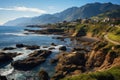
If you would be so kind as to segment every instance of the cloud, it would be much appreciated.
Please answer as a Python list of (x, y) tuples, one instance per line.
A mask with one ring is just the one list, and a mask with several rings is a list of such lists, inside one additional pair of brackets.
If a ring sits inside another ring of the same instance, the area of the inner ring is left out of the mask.
[(30, 8), (22, 6), (23, 7), (18, 7), (6, 8), (0, 8), (0, 10), (11, 11), (16, 11), (29, 12), (33, 12), (37, 13), (42, 14), (46, 13), (46, 11), (36, 8)]

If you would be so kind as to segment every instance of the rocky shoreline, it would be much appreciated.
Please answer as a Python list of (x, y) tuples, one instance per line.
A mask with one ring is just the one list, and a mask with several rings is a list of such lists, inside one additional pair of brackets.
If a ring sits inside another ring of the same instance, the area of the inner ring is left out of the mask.
[(31, 70), (32, 69), (38, 65), (42, 64), (41, 63), (45, 62), (46, 58), (52, 53), (51, 51), (43, 50), (37, 50), (39, 51), (35, 51), (27, 56), (30, 56), (26, 58), (27, 59), (15, 61), (10, 64), (16, 69), (21, 70), (27, 71), (25, 70)]
[[(64, 46), (59, 47), (59, 50), (63, 51), (61, 52), (54, 58), (50, 60), (51, 65), (54, 64), (56, 64), (55, 71), (54, 75), (52, 76), (51, 80), (59, 80), (65, 77), (75, 75), (84, 73), (88, 73), (92, 71), (99, 71), (111, 68), (112, 67), (120, 64), (117, 64), (120, 60), (119, 56), (118, 56), (116, 51), (114, 50), (119, 48), (119, 45), (117, 48), (116, 45), (113, 49), (113, 46), (107, 47), (108, 46), (108, 42), (104, 41), (105, 40), (101, 41), (95, 39), (83, 37), (75, 37), (71, 36), (62, 30), (56, 29), (47, 29), (43, 30), (25, 30), (29, 32), (33, 32), (36, 34), (47, 34), (63, 35), (60, 37), (52, 37), (55, 39), (60, 39), (62, 42), (67, 37), (71, 38), (71, 41), (74, 46), (75, 47), (72, 47), (71, 51), (67, 52), (67, 48), (68, 47)], [(22, 60), (13, 61), (13, 57), (17, 56), (22, 54), (13, 54), (15, 55), (7, 54), (7, 55), (1, 52), (0, 55), (0, 62), (3, 61), (5, 62), (10, 61), (12, 66), (16, 69), (25, 71), (30, 70), (39, 65), (45, 62), (48, 56), (50, 56), (52, 53), (51, 49), (52, 50), (56, 48), (54, 47), (58, 45), (54, 43), (51, 43), (51, 46), (53, 47), (49, 47), (49, 48), (45, 46), (44, 48), (48, 48), (48, 50), (39, 50), (40, 48), (40, 46), (36, 45), (30, 45), (20, 44), (16, 44), (16, 47), (9, 47), (3, 48), (3, 51), (9, 50), (13, 50), (17, 48), (24, 48), (29, 50), (33, 50), (33, 53), (30, 53), (27, 58), (26, 58)], [(43, 76), (47, 75), (48, 78), (48, 76), (47, 72), (43, 72), (46, 74), (44, 75), (40, 75)], [(6, 56), (8, 58), (5, 60)], [(111, 50), (112, 49), (111, 53), (109, 50)], [(74, 42), (75, 39), (75, 44)]]

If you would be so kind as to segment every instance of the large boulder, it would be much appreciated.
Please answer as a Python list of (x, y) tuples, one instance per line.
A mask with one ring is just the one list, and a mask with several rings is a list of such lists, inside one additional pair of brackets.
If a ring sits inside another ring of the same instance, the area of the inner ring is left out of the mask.
[(35, 50), (35, 49), (39, 49), (41, 47), (37, 45), (30, 45), (20, 44), (16, 44), (17, 49), (18, 48), (21, 48), (26, 47), (26, 49)]
[(41, 80), (50, 80), (50, 78), (48, 74), (45, 70), (41, 70), (38, 75), (40, 79)]
[(17, 48), (11, 47), (6, 47), (2, 49), (5, 50), (12, 50)]
[(13, 60), (12, 57), (7, 54), (3, 52), (0, 52), (0, 66), (5, 64), (6, 63), (11, 62)]
[(61, 46), (59, 49), (59, 50), (66, 51), (67, 50), (66, 46)]
[(0, 74), (0, 80), (8, 80), (6, 76), (1, 76)]
[(25, 70), (30, 70), (44, 62), (46, 59), (51, 53), (51, 51), (43, 50), (38, 50), (36, 51), (35, 51), (29, 55), (28, 56), (26, 59), (22, 60), (15, 61), (10, 64), (16, 69), (21, 70), (27, 71)]
[(56, 63), (57, 61), (58, 63), (58, 59), (51, 59), (50, 62), (52, 64)]
[(25, 45), (23, 44), (16, 44), (16, 47), (19, 48), (25, 47)]
[(33, 53), (29, 54), (29, 57), (44, 57), (45, 58), (49, 56), (52, 52), (48, 50), (39, 50), (35, 51)]
[(58, 46), (54, 43), (51, 43), (52, 46)]
[(41, 46), (33, 45), (31, 46), (26, 46), (26, 49), (35, 50), (35, 49), (39, 49), (40, 47)]
[(59, 59), (56, 67), (55, 68), (56, 73), (55, 74), (53, 77), (54, 80), (62, 78), (67, 75), (73, 74), (73, 72), (76, 72), (74, 71), (79, 70), (79, 72), (84, 72), (85, 70), (84, 65), (85, 67), (86, 58), (84, 53), (75, 52), (77, 53), (73, 52), (70, 52), (72, 53), (60, 53), (62, 54), (58, 55), (58, 59)]
[(19, 53), (15, 52), (11, 53), (12, 52), (8, 52), (4, 54), (8, 54), (7, 55), (13, 58), (17, 56), (22, 55), (24, 53)]
[(36, 57), (30, 57), (24, 60), (19, 60), (14, 62), (13, 61), (11, 65), (16, 69), (20, 70), (24, 70), (24, 71), (28, 70), (32, 70), (31, 69), (45, 61), (45, 58), (40, 57), (42, 58)]

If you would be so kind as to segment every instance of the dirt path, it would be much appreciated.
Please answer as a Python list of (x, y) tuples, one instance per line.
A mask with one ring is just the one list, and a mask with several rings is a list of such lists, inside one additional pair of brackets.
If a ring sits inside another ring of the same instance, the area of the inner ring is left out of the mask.
[(104, 37), (106, 40), (116, 45), (120, 45), (120, 43), (112, 40), (108, 38), (107, 33)]

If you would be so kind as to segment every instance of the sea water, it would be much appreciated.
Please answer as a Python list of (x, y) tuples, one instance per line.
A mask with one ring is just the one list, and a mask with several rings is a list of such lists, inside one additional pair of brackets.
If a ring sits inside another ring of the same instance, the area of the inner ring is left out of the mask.
[[(26, 80), (28, 78), (28, 80), (29, 80), (29, 78), (34, 78), (34, 80), (35, 80), (39, 79), (37, 77), (38, 72), (42, 69), (46, 70), (49, 74), (51, 77), (54, 73), (56, 64), (50, 64), (50, 59), (55, 58), (56, 55), (59, 54), (59, 46), (64, 45), (66, 45), (66, 46), (70, 44), (70, 40), (68, 38), (63, 41), (55, 39), (53, 39), (53, 37), (58, 36), (60, 35), (48, 35), (32, 34), (23, 34), (27, 32), (23, 30), (25, 29), (40, 30), (43, 28), (32, 28), (17, 26), (0, 26), (0, 49), (4, 48), (5, 47), (15, 46), (17, 44), (24, 44), (33, 45), (37, 45), (41, 46), (42, 49), (42, 46), (47, 46), (51, 47), (50, 44), (53, 43), (57, 44), (58, 46), (56, 46), (55, 50), (52, 50), (52, 54), (47, 58), (45, 62), (31, 70), (27, 71), (22, 71), (16, 70), (10, 65), (12, 64), (9, 64), (1, 68), (0, 69), (0, 74), (3, 75), (7, 76), (9, 79), (20, 80)], [(23, 48), (19, 49), (5, 51), (8, 52), (14, 52), (23, 53), (23, 54), (14, 58), (14, 61), (23, 59), (27, 57), (28, 55), (29, 54), (33, 52), (32, 50), (27, 50)]]

